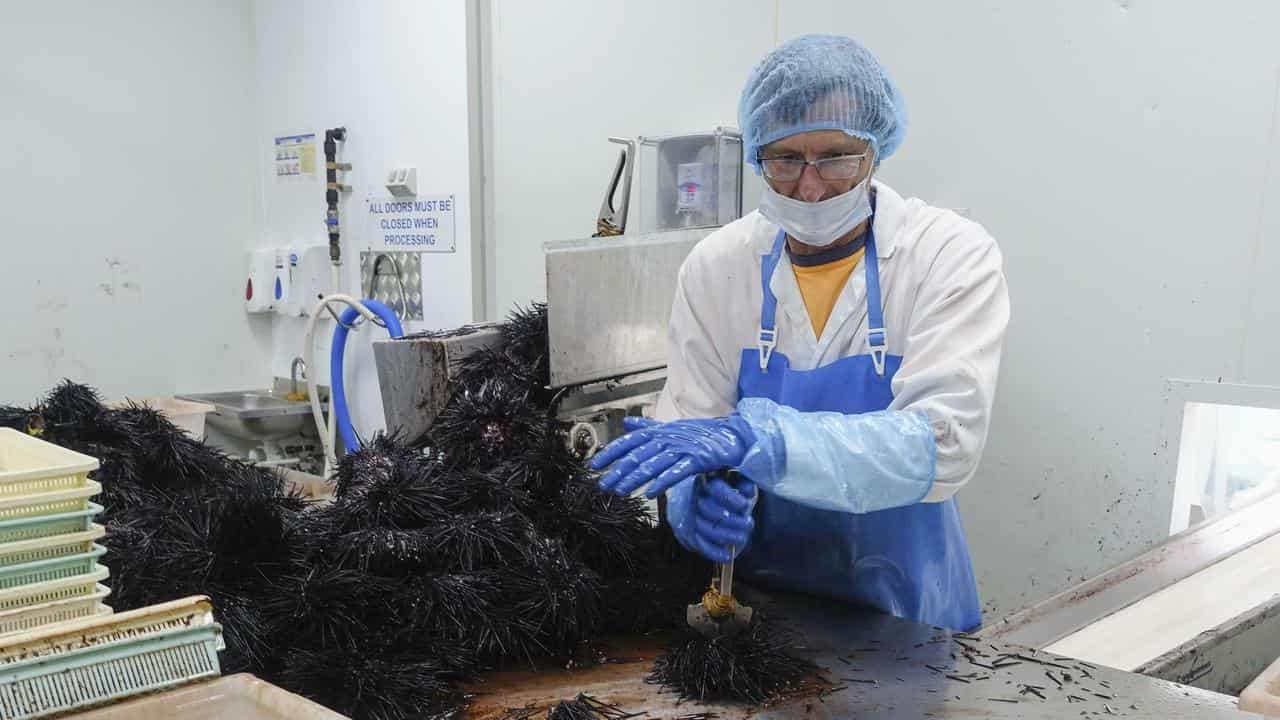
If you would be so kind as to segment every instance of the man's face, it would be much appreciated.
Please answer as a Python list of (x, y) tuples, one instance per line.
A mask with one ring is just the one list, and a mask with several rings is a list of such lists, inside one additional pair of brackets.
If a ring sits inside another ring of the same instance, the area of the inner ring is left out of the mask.
[(794, 199), (809, 202), (821, 201), (847, 192), (864, 179), (872, 170), (874, 159), (869, 151), (867, 142), (838, 130), (817, 130), (797, 134), (773, 142), (761, 149), (760, 155), (761, 159), (778, 158), (793, 158), (811, 161), (847, 155), (868, 154), (852, 178), (833, 180), (822, 179), (814, 165), (806, 166), (798, 179), (791, 181), (779, 181), (766, 176), (766, 180), (775, 192)]

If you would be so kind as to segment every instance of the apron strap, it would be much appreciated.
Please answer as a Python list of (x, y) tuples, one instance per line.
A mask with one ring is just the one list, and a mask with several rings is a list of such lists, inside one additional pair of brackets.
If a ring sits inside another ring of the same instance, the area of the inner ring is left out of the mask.
[[(873, 193), (871, 200), (873, 214), (867, 225), (864, 260), (867, 293), (866, 300), (867, 304), (868, 340), (870, 352), (877, 375), (883, 377), (885, 373), (887, 352), (887, 331), (885, 327), (874, 232), (874, 219), (875, 197)], [(757, 341), (758, 354), (761, 372), (766, 372), (772, 354), (777, 345), (776, 317), (777, 299), (770, 287), (771, 279), (785, 247), (786, 239), (785, 230), (779, 228), (771, 253), (763, 258), (761, 267), (762, 301)]]
[(865, 263), (868, 317), (868, 340), (870, 352), (877, 375), (882, 378), (885, 373), (887, 350), (887, 334), (884, 321), (881, 290), (879, 281), (878, 258), (874, 235), (874, 218), (876, 202), (876, 194), (872, 191), (870, 197), (872, 216), (867, 228), (865, 254)]
[(867, 294), (868, 322), (868, 340), (870, 352), (877, 375), (883, 378), (885, 371), (887, 348), (887, 332), (885, 328), (878, 269), (878, 260), (873, 232), (869, 224), (865, 249), (865, 267)]
[(785, 230), (779, 229), (771, 253), (763, 258), (761, 267), (763, 295), (758, 332), (757, 344), (760, 368), (762, 372), (767, 372), (770, 358), (777, 344), (776, 319), (777, 300), (769, 285), (785, 244)]

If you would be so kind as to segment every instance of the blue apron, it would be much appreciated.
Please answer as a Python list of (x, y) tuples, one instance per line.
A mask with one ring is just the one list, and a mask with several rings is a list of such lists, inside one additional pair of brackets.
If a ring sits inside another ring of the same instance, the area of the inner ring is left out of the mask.
[[(963, 631), (975, 628), (981, 623), (981, 610), (964, 532), (955, 502), (921, 503), (859, 515), (811, 508), (762, 491), (757, 506), (752, 541), (736, 565), (746, 578), (766, 587), (804, 592), (865, 604), (902, 618)], [(738, 382), (738, 398), (763, 397), (800, 411), (830, 411), (852, 414), (886, 410), (893, 399), (891, 382), (903, 358), (887, 354), (875, 240), (868, 222), (864, 260), (866, 279), (870, 354), (847, 357), (809, 371), (792, 370), (785, 354), (772, 351), (776, 344), (776, 300), (769, 283), (785, 246), (785, 232), (779, 231), (772, 252), (762, 263), (763, 298), (758, 348), (742, 351)]]

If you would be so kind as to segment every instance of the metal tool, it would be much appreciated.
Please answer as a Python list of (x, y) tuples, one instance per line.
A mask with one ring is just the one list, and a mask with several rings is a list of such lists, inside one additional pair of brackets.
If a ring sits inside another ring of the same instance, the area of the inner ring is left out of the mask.
[[(710, 588), (703, 596), (701, 602), (688, 605), (686, 613), (686, 620), (691, 627), (706, 637), (731, 636), (749, 627), (753, 614), (752, 608), (739, 603), (732, 595), (732, 589), (736, 548), (731, 546), (730, 551), (731, 558), (727, 563), (717, 564)], [(725, 472), (723, 476), (732, 485), (741, 476), (736, 472), (731, 470)]]
[[(593, 237), (606, 237), (622, 235), (625, 231), (630, 200), (630, 191), (635, 162), (636, 142), (630, 139), (615, 137), (610, 137), (609, 142), (623, 145), (606, 191), (597, 219), (597, 230)], [(620, 182), (621, 186), (620, 196), (615, 207), (615, 197), (618, 193)]]

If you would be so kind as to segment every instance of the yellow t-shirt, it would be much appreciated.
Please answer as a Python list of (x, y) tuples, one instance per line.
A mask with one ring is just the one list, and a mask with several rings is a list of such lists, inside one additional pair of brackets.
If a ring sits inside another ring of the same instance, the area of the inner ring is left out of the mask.
[(819, 265), (803, 266), (795, 263), (793, 258), (792, 266), (815, 336), (820, 338), (831, 313), (850, 276), (861, 260), (866, 248), (862, 247), (849, 256)]

